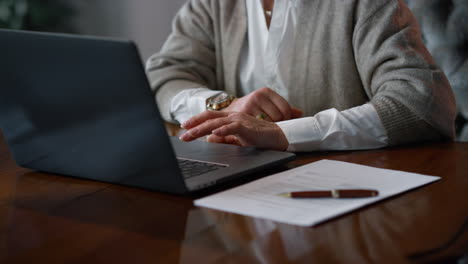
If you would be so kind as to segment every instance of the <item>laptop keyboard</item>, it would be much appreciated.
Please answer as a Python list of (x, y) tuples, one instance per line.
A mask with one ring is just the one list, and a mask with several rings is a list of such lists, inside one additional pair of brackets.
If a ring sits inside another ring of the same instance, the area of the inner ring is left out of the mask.
[(183, 177), (186, 179), (201, 175), (202, 174), (217, 170), (223, 168), (227, 167), (227, 165), (223, 165), (219, 164), (211, 163), (204, 162), (177, 158), (179, 166), (181, 170)]

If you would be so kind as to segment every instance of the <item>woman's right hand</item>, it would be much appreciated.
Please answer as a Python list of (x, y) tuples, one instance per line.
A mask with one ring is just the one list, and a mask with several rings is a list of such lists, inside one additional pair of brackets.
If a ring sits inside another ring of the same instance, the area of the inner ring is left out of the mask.
[(209, 110), (191, 118), (182, 124), (182, 127), (188, 131), (181, 135), (180, 139), (187, 142), (192, 141), (198, 138), (209, 135), (207, 141), (214, 143), (224, 143), (242, 146), (254, 146), (259, 148), (283, 151), (287, 149), (289, 143), (283, 131), (276, 123), (260, 120), (247, 114), (238, 112), (208, 111)]
[(256, 117), (261, 114), (265, 115), (265, 120), (276, 122), (302, 117), (303, 113), (301, 110), (292, 106), (281, 96), (270, 88), (264, 87), (253, 92), (241, 98), (237, 98), (227, 107), (221, 110), (225, 112), (240, 112)]

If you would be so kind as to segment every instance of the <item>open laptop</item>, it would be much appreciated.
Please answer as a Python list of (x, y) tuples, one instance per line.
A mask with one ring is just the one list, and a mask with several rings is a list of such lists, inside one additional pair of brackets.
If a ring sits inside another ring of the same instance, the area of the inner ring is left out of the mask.
[(2, 53), (0, 64), (0, 126), (16, 161), (21, 166), (37, 170), (71, 176), (138, 187), (158, 191), (181, 194), (199, 190), (271, 166), (294, 159), (294, 154), (285, 152), (269, 151), (198, 141), (187, 143), (168, 136), (154, 99), (136, 47), (132, 42), (71, 35), (0, 30), (0, 49)]

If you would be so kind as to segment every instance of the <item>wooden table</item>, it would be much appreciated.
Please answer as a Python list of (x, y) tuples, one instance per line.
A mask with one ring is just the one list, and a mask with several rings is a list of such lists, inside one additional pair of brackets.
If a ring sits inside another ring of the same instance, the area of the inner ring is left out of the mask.
[(193, 207), (193, 199), (97, 182), (81, 180), (35, 172), (20, 168), (15, 165), (3, 140), (0, 135), (0, 262), (11, 263), (362, 263), (401, 263), (414, 262), (421, 263), (434, 260), (451, 260), (462, 257), (468, 259), (468, 143), (435, 143), (368, 151), (318, 153), (299, 155), (298, 159), (288, 164), (290, 168), (325, 158), (384, 168), (441, 176), (441, 181), (406, 193), (310, 228), (299, 227), (222, 212)]

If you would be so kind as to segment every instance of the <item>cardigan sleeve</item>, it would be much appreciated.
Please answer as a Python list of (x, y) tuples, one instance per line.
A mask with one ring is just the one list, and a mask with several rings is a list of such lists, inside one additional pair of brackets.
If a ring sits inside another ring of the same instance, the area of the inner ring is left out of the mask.
[(418, 25), (412, 14), (402, 1), (392, 0), (380, 1), (371, 0), (367, 1), (361, 1), (357, 8), (357, 19), (353, 36), (353, 45), (357, 67), (364, 87), (371, 100), (386, 130), (391, 145), (434, 139), (442, 137), (454, 139), (454, 122), (456, 113), (455, 100), (450, 86), (444, 74), (436, 65), (422, 42)]
[(203, 88), (216, 89), (216, 58), (213, 38), (214, 32), (210, 9), (210, 1), (206, 0), (191, 0), (186, 3), (177, 14), (173, 22), (172, 31), (162, 48), (160, 52), (149, 58), (146, 66), (147, 74), (161, 114), (166, 121), (175, 122), (170, 112), (170, 106), (171, 100), (175, 95), (184, 90), (194, 88)]

